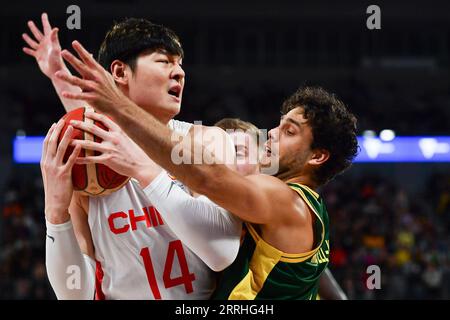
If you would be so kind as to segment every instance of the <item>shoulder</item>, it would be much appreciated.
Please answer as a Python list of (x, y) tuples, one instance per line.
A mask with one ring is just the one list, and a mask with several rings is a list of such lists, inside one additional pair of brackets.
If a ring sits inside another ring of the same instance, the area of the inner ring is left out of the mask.
[(291, 194), (292, 189), (284, 182), (278, 178), (270, 175), (264, 174), (257, 174), (253, 175), (250, 175), (246, 177), (248, 179), (253, 183), (262, 187), (270, 189), (274, 191), (278, 191), (284, 194)]
[(259, 174), (246, 177), (251, 181), (251, 182), (264, 190), (266, 195), (270, 197), (270, 201), (272, 204), (273, 215), (277, 215), (277, 220), (281, 223), (310, 223), (310, 211), (307, 204), (303, 198), (299, 196), (299, 194), (287, 184), (281, 180), (275, 177), (263, 174)]

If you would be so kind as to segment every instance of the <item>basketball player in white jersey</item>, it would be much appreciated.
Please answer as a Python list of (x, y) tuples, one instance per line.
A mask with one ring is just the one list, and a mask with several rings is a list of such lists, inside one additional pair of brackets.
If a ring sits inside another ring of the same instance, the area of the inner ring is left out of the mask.
[[(62, 127), (62, 121), (51, 128), (45, 140), (41, 164), (46, 198), (47, 241), (46, 248), (46, 261), (49, 278), (57, 297), (61, 299), (93, 299), (95, 290), (95, 298), (118, 299), (207, 299), (214, 289), (214, 276), (212, 270), (219, 271), (229, 265), (237, 254), (241, 226), (239, 221), (210, 202), (192, 198), (179, 200), (206, 212), (213, 210), (219, 211), (220, 221), (209, 223), (207, 231), (224, 241), (219, 243), (203, 241), (200, 249), (199, 241), (192, 240), (186, 247), (167, 225), (144, 193), (153, 162), (117, 127), (115, 139), (111, 145), (120, 146), (120, 153), (109, 153), (109, 159), (105, 163), (115, 170), (135, 177), (123, 188), (108, 196), (95, 198), (81, 197), (73, 193), (70, 174), (73, 161), (79, 150), (75, 150), (67, 164), (62, 163), (62, 157), (69, 142), (71, 128), (58, 147), (56, 142)], [(99, 53), (99, 59), (112, 74), (120, 90), (145, 110), (182, 135), (193, 134), (192, 125), (171, 119), (179, 112), (184, 82), (184, 72), (181, 67), (183, 53), (178, 38), (172, 31), (144, 20), (130, 19), (115, 25), (107, 35)], [(35, 57), (42, 71), (51, 79), (67, 111), (86, 104), (82, 102), (65, 100), (61, 94), (62, 90), (76, 92), (81, 89), (68, 86), (52, 76), (59, 70), (68, 71), (61, 59), (61, 49), (58, 42), (57, 29), (51, 29), (47, 16), (43, 14), (44, 35), (31, 21), (29, 25), (35, 40), (27, 35), (23, 37), (31, 48), (24, 48), (25, 52)], [(80, 288), (67, 286), (68, 272), (72, 266), (78, 267), (82, 278)], [(218, 250), (217, 245), (228, 245), (230, 250)], [(96, 281), (94, 286), (94, 265), (96, 265)], [(179, 190), (180, 186), (174, 185), (173, 190)], [(218, 132), (214, 127), (206, 130)]]

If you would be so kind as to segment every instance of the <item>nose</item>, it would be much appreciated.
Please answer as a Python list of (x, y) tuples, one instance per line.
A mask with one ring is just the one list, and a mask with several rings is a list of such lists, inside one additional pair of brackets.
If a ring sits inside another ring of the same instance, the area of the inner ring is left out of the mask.
[(272, 129), (268, 132), (269, 140), (272, 140), (277, 141), (278, 139), (278, 127)]
[(181, 65), (177, 63), (172, 71), (172, 75), (171, 73), (172, 79), (174, 79), (178, 82), (181, 83), (182, 81), (185, 77), (185, 73)]

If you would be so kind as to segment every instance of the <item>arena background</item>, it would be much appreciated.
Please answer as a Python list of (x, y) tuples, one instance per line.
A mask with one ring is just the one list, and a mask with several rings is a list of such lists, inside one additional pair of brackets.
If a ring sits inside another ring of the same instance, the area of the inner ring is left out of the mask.
[[(192, 1), (174, 2), (101, 0), (89, 1), (16, 1), (2, 5), (0, 16), (0, 163), (0, 299), (56, 299), (46, 277), (44, 257), (45, 232), (42, 182), (38, 164), (16, 163), (13, 158), (13, 140), (45, 135), (51, 124), (65, 113), (48, 79), (41, 74), (34, 59), (24, 54), (21, 34), (28, 31), (26, 23), (30, 18), (40, 25), (40, 13), (48, 12), (52, 26), (58, 26), (62, 46), (67, 49), (72, 40), (78, 39), (92, 52), (96, 53), (106, 31), (113, 22), (124, 17), (144, 17), (170, 27), (180, 35), (186, 55), (184, 62), (187, 80), (180, 119), (187, 121), (202, 120), (209, 125), (224, 117), (236, 117), (253, 122), (261, 128), (271, 128), (277, 124), (281, 102), (300, 85), (320, 85), (338, 94), (359, 119), (359, 135), (368, 137), (368, 130), (374, 131), (376, 138), (383, 129), (393, 130), (396, 136), (439, 136), (438, 147), (433, 149), (440, 157), (429, 156), (409, 162), (380, 162), (376, 154), (371, 159), (375, 162), (360, 162), (321, 190), (328, 206), (332, 246), (330, 269), (350, 299), (450, 299), (449, 243), (450, 213), (450, 165), (449, 146), (450, 102), (449, 60), (450, 54), (450, 9), (446, 1), (338, 1)], [(366, 9), (371, 3), (381, 7), (381, 30), (368, 30)], [(67, 6), (77, 4), (81, 10), (81, 30), (66, 29)], [(378, 265), (381, 271), (381, 289), (369, 290), (366, 285), (369, 265)], [(398, 140), (389, 138), (379, 142), (396, 146)], [(387, 146), (387, 157), (393, 149)]]

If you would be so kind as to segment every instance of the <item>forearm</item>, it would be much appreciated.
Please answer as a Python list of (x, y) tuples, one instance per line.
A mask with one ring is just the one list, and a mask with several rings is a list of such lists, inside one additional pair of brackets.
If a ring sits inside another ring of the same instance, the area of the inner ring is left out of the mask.
[(52, 224), (57, 225), (65, 223), (69, 221), (70, 219), (70, 215), (67, 208), (61, 210), (56, 207), (52, 207), (48, 205), (49, 201), (46, 199), (45, 215), (46, 221)]
[(188, 136), (184, 138), (175, 133), (158, 121), (150, 114), (140, 108), (128, 99), (121, 99), (122, 103), (115, 108), (111, 108), (108, 113), (119, 125), (147, 154), (152, 160), (168, 171), (192, 190), (206, 196), (219, 206), (226, 209), (244, 220), (256, 223), (261, 223), (267, 220), (267, 213), (270, 206), (261, 192), (261, 186), (232, 170), (225, 165), (216, 163), (213, 155), (204, 145)]
[(162, 172), (144, 191), (149, 199), (160, 213), (166, 223), (182, 242), (186, 245), (210, 267), (213, 271), (221, 271), (230, 265), (234, 260), (239, 249), (242, 224), (240, 220), (215, 204), (205, 197), (199, 198), (195, 198), (184, 191), (174, 182), (170, 178), (166, 172)]
[(346, 295), (333, 276), (328, 268), (326, 268), (322, 275), (320, 279), (319, 290), (319, 296), (325, 300), (348, 300)]
[[(184, 137), (171, 130), (166, 126), (160, 122), (153, 116), (137, 106), (132, 101), (128, 100), (121, 105), (109, 112), (115, 121), (146, 153), (151, 159), (164, 168), (194, 191), (201, 193), (201, 189), (207, 180), (217, 176), (217, 167), (223, 167), (222, 170), (228, 170), (225, 165), (208, 165), (204, 163), (213, 163), (213, 158), (211, 152), (207, 151), (203, 145), (194, 141), (190, 136)], [(200, 159), (200, 163), (193, 164)]]
[(142, 188), (146, 188), (151, 182), (155, 180), (155, 178), (164, 170), (152, 161), (152, 163), (149, 163), (144, 166), (140, 167), (136, 170), (136, 172), (132, 177), (138, 180), (139, 183)]
[(53, 224), (46, 220), (47, 231), (46, 240), (46, 265), (48, 277), (51, 285), (58, 299), (63, 300), (69, 299), (84, 300), (93, 300), (95, 289), (95, 268), (94, 261), (90, 258), (82, 253), (78, 244), (71, 221), (61, 224)]
[[(50, 79), (57, 94), (66, 111), (67, 112), (86, 105), (86, 102), (79, 100), (74, 100), (65, 98), (62, 94), (64, 91), (73, 93), (77, 93), (82, 92), (80, 88), (72, 85), (60, 79), (53, 75)], [(61, 71), (70, 74), (70, 70), (65, 65)]]

